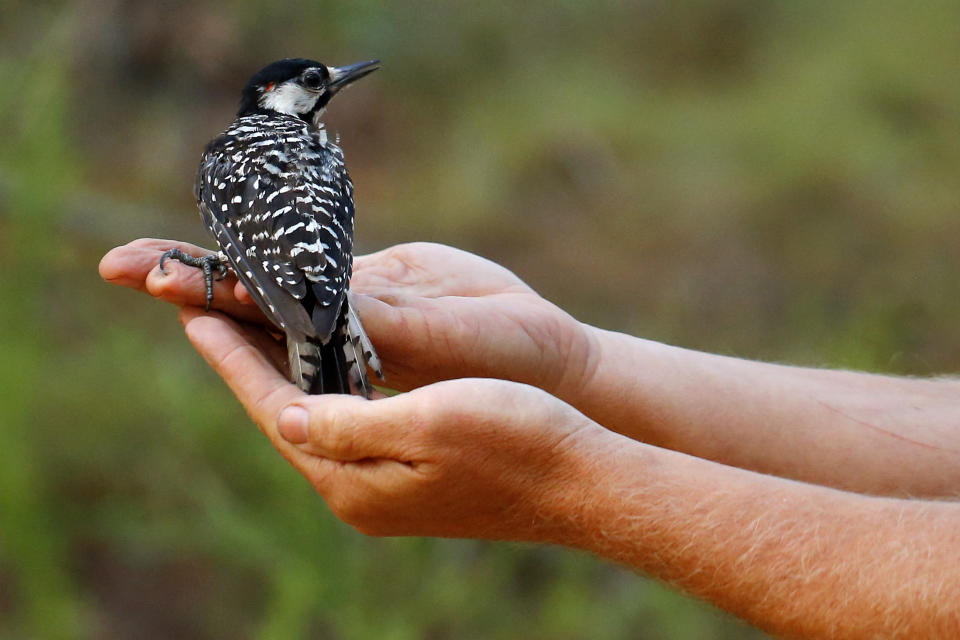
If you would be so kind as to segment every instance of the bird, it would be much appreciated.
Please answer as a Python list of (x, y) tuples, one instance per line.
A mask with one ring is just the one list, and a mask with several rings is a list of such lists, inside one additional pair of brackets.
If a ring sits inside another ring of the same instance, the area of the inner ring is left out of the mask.
[(219, 247), (219, 252), (196, 258), (176, 248), (163, 252), (159, 270), (169, 258), (204, 270), (207, 311), (213, 299), (213, 281), (233, 272), (268, 319), (286, 335), (290, 378), (304, 393), (359, 393), (369, 399), (373, 396), (367, 365), (383, 380), (381, 362), (356, 313), (349, 288), (353, 258), (354, 203), (353, 185), (346, 168), (339, 138), (330, 140), (322, 120), (329, 101), (344, 88), (380, 68), (379, 59), (337, 67), (304, 58), (287, 58), (270, 63), (252, 76), (243, 89), (236, 119), (205, 147), (193, 188), (202, 220)]

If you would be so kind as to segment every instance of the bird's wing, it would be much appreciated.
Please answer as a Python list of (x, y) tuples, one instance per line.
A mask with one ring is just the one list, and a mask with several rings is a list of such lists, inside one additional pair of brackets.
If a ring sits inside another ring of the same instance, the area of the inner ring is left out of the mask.
[(303, 336), (312, 336), (315, 332), (308, 314), (297, 298), (268, 275), (260, 260), (248, 254), (247, 239), (239, 229), (237, 215), (242, 215), (233, 200), (235, 196), (226, 188), (221, 186), (229, 173), (231, 162), (227, 159), (208, 154), (204, 160), (197, 177), (196, 194), (201, 215), (208, 229), (216, 240), (221, 250), (228, 258), (236, 274), (260, 309), (273, 324), (287, 332)]
[(286, 212), (283, 216), (284, 232), (277, 237), (281, 253), (289, 252), (295, 267), (303, 273), (306, 287), (305, 300), (312, 316), (313, 323), (322, 339), (334, 334), (341, 313), (352, 268), (352, 243), (354, 210), (351, 181), (346, 171), (341, 150), (334, 146), (322, 146), (314, 136), (299, 149), (289, 149), (292, 166), (289, 173), (283, 172), (290, 190), (276, 196)]
[(326, 340), (333, 333), (339, 314), (351, 265), (352, 235), (352, 188), (342, 164), (315, 149), (303, 149), (303, 141), (280, 136), (262, 136), (257, 149), (211, 146), (198, 171), (196, 194), (204, 220), (261, 310), (278, 326), (290, 333)]

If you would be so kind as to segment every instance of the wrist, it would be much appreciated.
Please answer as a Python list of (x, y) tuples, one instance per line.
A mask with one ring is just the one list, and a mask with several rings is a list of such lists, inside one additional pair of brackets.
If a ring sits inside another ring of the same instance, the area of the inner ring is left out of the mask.
[(670, 448), (676, 431), (685, 429), (689, 418), (682, 413), (690, 398), (702, 393), (704, 363), (697, 361), (701, 354), (665, 344), (579, 323), (587, 355), (582, 359), (577, 376), (570, 375), (567, 382), (555, 394), (600, 425), (634, 440)]
[[(643, 422), (642, 402), (643, 390), (643, 371), (640, 364), (646, 360), (648, 355), (638, 351), (640, 343), (646, 342), (634, 337), (600, 329), (574, 320), (577, 326), (571, 333), (576, 336), (575, 346), (567, 352), (565, 373), (560, 382), (551, 392), (603, 427), (638, 439), (632, 431), (640, 427)], [(633, 405), (624, 402), (628, 397), (634, 401)]]
[(559, 316), (558, 322), (564, 327), (560, 333), (564, 338), (557, 347), (559, 358), (557, 370), (552, 374), (547, 371), (543, 372), (544, 379), (536, 385), (581, 411), (580, 406), (586, 389), (590, 384), (602, 360), (599, 330), (585, 323), (580, 322), (565, 312), (557, 308)]
[(562, 448), (555, 449), (550, 473), (535, 486), (529, 504), (534, 505), (534, 513), (524, 515), (527, 522), (536, 523), (527, 541), (560, 545), (572, 548), (590, 549), (596, 532), (595, 505), (604, 499), (605, 478), (610, 475), (617, 452), (625, 446), (639, 446), (580, 415), (587, 425), (565, 439)]

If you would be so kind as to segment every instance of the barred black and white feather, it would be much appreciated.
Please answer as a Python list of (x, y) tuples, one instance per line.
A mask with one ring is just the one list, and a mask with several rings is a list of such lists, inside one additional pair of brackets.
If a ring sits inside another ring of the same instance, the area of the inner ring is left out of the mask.
[[(368, 364), (382, 378), (379, 360), (351, 305), (348, 290), (352, 267), (354, 212), (353, 189), (341, 148), (330, 140), (316, 117), (334, 91), (339, 69), (300, 59), (275, 63), (272, 67), (295, 64), (293, 79), (278, 86), (276, 81), (257, 81), (271, 66), (250, 80), (259, 93), (253, 106), (242, 107), (237, 119), (207, 146), (198, 172), (195, 193), (202, 218), (234, 270), (264, 314), (287, 335), (291, 380), (310, 393), (350, 393), (352, 387), (369, 398), (372, 390), (367, 373)], [(322, 72), (325, 78), (322, 90), (312, 87), (303, 74)], [(284, 100), (306, 112), (280, 113)], [(284, 87), (285, 95), (263, 97), (277, 86)]]

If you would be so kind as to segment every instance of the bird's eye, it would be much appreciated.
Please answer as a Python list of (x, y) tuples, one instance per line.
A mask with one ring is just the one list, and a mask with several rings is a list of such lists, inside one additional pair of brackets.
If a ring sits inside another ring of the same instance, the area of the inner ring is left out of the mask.
[(322, 84), (322, 76), (317, 70), (309, 70), (302, 76), (302, 84), (306, 87), (310, 89), (316, 90), (320, 88)]

